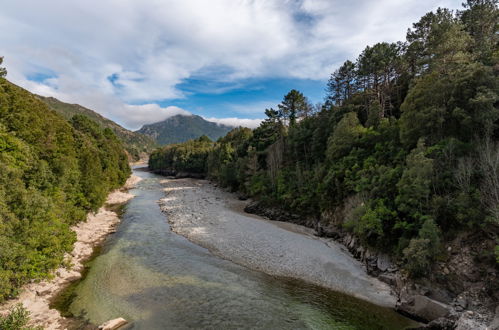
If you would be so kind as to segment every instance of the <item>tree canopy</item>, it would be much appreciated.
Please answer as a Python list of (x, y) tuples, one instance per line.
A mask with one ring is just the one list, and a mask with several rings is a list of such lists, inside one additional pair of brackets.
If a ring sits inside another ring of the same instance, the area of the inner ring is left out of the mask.
[[(365, 48), (355, 61), (348, 60), (332, 73), (326, 89), (325, 103), (312, 115), (305, 96), (297, 90), (290, 90), (276, 110), (265, 109), (266, 119), (254, 130), (236, 129), (210, 147), (204, 169), (207, 176), (223, 185), (300, 215), (305, 219), (313, 218), (322, 226), (351, 231), (366, 244), (399, 257), (414, 276), (423, 275), (438, 254), (441, 240), (463, 230), (488, 230), (490, 236), (498, 231), (489, 229), (499, 226), (498, 208), (499, 156), (498, 13), (497, 0), (468, 0), (461, 11), (455, 12), (441, 8), (426, 14), (409, 29), (405, 42), (375, 44)], [(161, 168), (161, 162), (156, 159), (150, 165), (154, 168)]]

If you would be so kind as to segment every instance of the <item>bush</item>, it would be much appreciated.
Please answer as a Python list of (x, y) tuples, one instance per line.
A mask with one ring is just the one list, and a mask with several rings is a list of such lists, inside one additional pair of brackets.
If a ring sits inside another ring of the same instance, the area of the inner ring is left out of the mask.
[(441, 250), (440, 230), (433, 220), (432, 218), (427, 218), (418, 234), (418, 238), (411, 239), (408, 247), (403, 250), (404, 258), (406, 262), (405, 268), (412, 277), (419, 277), (425, 275), (430, 271), (432, 263)]
[(28, 327), (27, 325), (29, 321), (29, 312), (24, 308), (22, 304), (18, 304), (18, 305), (11, 309), (6, 316), (0, 316), (0, 330), (42, 330), (42, 327)]
[(405, 268), (409, 273), (413, 277), (420, 277), (425, 275), (430, 271), (431, 261), (430, 242), (428, 239), (414, 238), (410, 242), (408, 247), (403, 251), (405, 262)]

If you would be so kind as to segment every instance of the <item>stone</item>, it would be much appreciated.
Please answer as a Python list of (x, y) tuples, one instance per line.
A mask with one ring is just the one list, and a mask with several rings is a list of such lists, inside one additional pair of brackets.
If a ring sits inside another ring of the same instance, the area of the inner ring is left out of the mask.
[(117, 319), (110, 320), (104, 323), (97, 328), (100, 330), (113, 330), (118, 329), (128, 323), (125, 319), (121, 318), (115, 318)]
[(392, 274), (380, 274), (378, 277), (379, 280), (392, 286), (396, 284), (396, 279), (394, 275)]
[(44, 296), (48, 295), (52, 293), (52, 291), (50, 288), (45, 290), (36, 291), (36, 294), (39, 296)]
[(379, 254), (377, 260), (377, 268), (383, 272), (388, 270), (391, 266), (390, 258), (385, 254)]
[(487, 328), (477, 320), (474, 317), (474, 313), (469, 311), (462, 313), (456, 323), (456, 327), (455, 330), (486, 330)]
[(414, 295), (400, 302), (396, 307), (397, 310), (402, 313), (419, 320), (426, 322), (430, 322), (439, 318), (444, 317), (450, 313), (451, 308), (447, 305), (434, 300), (422, 295)]
[(462, 307), (464, 309), (466, 309), (468, 307), (468, 303), (467, 299), (461, 296), (459, 296), (456, 300), (456, 305)]
[(455, 321), (452, 320), (444, 317), (431, 321), (425, 328), (427, 329), (444, 330), (454, 330), (455, 326)]
[(495, 315), (493, 320), (491, 322), (488, 327), (489, 330), (499, 330), (499, 306), (497, 306), (495, 311)]

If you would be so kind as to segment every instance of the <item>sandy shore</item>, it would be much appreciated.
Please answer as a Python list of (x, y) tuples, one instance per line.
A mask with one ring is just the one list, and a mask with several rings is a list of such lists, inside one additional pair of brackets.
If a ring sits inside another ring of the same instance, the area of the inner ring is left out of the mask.
[(302, 279), (385, 307), (394, 307), (396, 300), (388, 285), (366, 274), (364, 267), (339, 245), (333, 241), (317, 238), (311, 229), (288, 223), (269, 221), (254, 215), (250, 215), (241, 211), (246, 202), (237, 200), (234, 194), (227, 193), (204, 180), (184, 179), (166, 179), (161, 182), (165, 187), (166, 197), (160, 200), (161, 208), (167, 215), (173, 231), (186, 237), (193, 242), (207, 248), (215, 254), (238, 264), (273, 275)]
[[(49, 304), (52, 298), (62, 289), (75, 280), (81, 278), (81, 272), (84, 268), (84, 262), (92, 255), (94, 247), (102, 243), (108, 234), (114, 231), (115, 227), (120, 221), (117, 214), (103, 207), (95, 214), (88, 214), (86, 222), (82, 222), (71, 228), (77, 234), (77, 240), (71, 253), (66, 255), (65, 259), (71, 263), (72, 267), (68, 269), (61, 267), (54, 272), (54, 279), (30, 284), (23, 287), (21, 294), (15, 299), (10, 300), (0, 306), (0, 313), (6, 313), (11, 307), (21, 303), (30, 313), (31, 321), (31, 325), (41, 326), (45, 329), (66, 329), (71, 321), (61, 316), (58, 311), (49, 308)], [(126, 191), (132, 187), (142, 178), (132, 175), (121, 189), (116, 190), (109, 194), (105, 204), (122, 204), (134, 197)]]

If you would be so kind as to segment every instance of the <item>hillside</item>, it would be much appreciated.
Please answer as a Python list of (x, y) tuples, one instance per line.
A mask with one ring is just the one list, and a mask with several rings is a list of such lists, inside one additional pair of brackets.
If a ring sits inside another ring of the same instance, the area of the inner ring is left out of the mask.
[(76, 104), (71, 104), (60, 101), (57, 98), (50, 97), (37, 96), (50, 107), (65, 118), (69, 120), (75, 115), (84, 115), (96, 122), (104, 128), (110, 128), (124, 144), (125, 148), (129, 154), (130, 158), (133, 160), (137, 160), (142, 156), (150, 152), (155, 147), (155, 142), (149, 137), (126, 129), (111, 120), (106, 118), (92, 110)]
[(218, 124), (208, 121), (197, 115), (188, 116), (180, 115), (176, 115), (161, 122), (145, 125), (139, 130), (137, 132), (151, 137), (159, 144), (164, 145), (168, 144), (184, 142), (188, 140), (197, 138), (203, 135), (207, 136), (212, 140), (216, 140), (220, 137), (228, 133), (233, 127)]
[(130, 174), (127, 156), (121, 143), (111, 129), (101, 127), (86, 116), (78, 115), (68, 121), (51, 109), (36, 96), (0, 77), (0, 301), (18, 294), (18, 288), (29, 281), (49, 277), (50, 271), (62, 264), (64, 254), (72, 250), (76, 235), (69, 226), (85, 219), (88, 212), (97, 210), (104, 202), (108, 192), (122, 186)]

